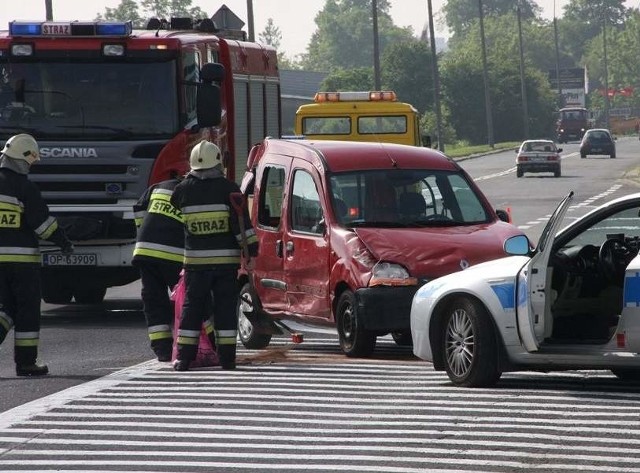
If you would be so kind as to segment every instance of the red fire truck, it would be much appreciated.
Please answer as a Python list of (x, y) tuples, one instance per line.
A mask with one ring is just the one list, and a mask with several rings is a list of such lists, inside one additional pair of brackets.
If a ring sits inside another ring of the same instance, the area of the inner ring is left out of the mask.
[(147, 29), (133, 30), (130, 22), (10, 22), (8, 31), (0, 31), (0, 147), (11, 135), (21, 132), (31, 133), (41, 145), (41, 161), (31, 169), (30, 178), (38, 185), (51, 210), (75, 244), (75, 254), (66, 256), (53, 252), (43, 253), (43, 300), (52, 303), (95, 303), (103, 300), (107, 287), (125, 285), (138, 279), (138, 273), (130, 264), (136, 233), (131, 207), (148, 185), (188, 171), (188, 156), (193, 145), (206, 138), (218, 144), (228, 159), (227, 175), (234, 179), (243, 177), (249, 148), (267, 136), (281, 135), (280, 83), (275, 49), (246, 41), (243, 31), (219, 30), (211, 19), (173, 18), (169, 21), (149, 20)]

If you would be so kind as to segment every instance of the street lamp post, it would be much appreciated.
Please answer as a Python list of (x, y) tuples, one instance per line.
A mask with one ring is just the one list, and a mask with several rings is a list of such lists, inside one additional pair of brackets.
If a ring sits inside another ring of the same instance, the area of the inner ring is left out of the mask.
[(526, 84), (525, 67), (524, 62), (523, 41), (522, 34), (521, 13), (520, 4), (518, 1), (517, 10), (517, 18), (519, 38), (520, 69), (522, 103), (524, 126), (524, 138), (529, 139), (529, 123), (528, 108)]
[(47, 21), (51, 21), (53, 20), (52, 1), (53, 0), (45, 0), (45, 5), (46, 19)]
[(253, 5), (253, 0), (247, 0), (247, 11), (248, 33), (248, 38), (250, 42), (254, 42), (255, 40), (254, 24)]
[(491, 104), (489, 87), (488, 70), (486, 52), (485, 35), (484, 28), (482, 0), (478, 0), (480, 29), (482, 53), (483, 70), (485, 105), (486, 120), (487, 124), (488, 144), (491, 148), (494, 148), (493, 126)]
[(559, 49), (558, 34), (557, 23), (556, 12), (555, 8), (556, 4), (555, 0), (554, 1), (553, 19), (554, 31), (555, 44), (556, 66), (556, 79), (557, 83), (558, 95), (559, 106), (563, 106), (564, 102), (562, 93), (562, 89), (560, 73), (559, 56)]
[(431, 0), (427, 0), (428, 8), (430, 45), (432, 57), (432, 71), (434, 87), (434, 102), (436, 117), (436, 129), (438, 148), (441, 152), (445, 151), (444, 139), (442, 131), (442, 119), (440, 97), (440, 90), (437, 54), (435, 40), (434, 26)]
[(605, 91), (604, 96), (604, 112), (605, 128), (609, 129), (610, 115), (610, 103), (609, 96), (608, 73), (607, 46), (606, 25), (607, 15), (605, 14), (603, 17), (603, 42), (604, 80), (604, 87)]
[(374, 70), (374, 86), (375, 90), (381, 90), (380, 68), (379, 49), (378, 15), (377, 0), (372, 0), (372, 10), (373, 36), (374, 44), (373, 42)]

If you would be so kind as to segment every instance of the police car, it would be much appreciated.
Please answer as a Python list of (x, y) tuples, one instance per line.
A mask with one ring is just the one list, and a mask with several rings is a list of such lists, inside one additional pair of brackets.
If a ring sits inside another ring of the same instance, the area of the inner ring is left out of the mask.
[(565, 197), (549, 220), (534, 250), (525, 236), (513, 236), (504, 243), (509, 256), (473, 266), (463, 271), (438, 278), (422, 286), (414, 296), (410, 316), (414, 355), (431, 362), (436, 370), (445, 370), (453, 384), (470, 387), (487, 387), (497, 382), (503, 372), (527, 370), (547, 371), (581, 369), (610, 370), (622, 380), (640, 381), (640, 235), (640, 192), (604, 204), (558, 231), (573, 199), (571, 193)]

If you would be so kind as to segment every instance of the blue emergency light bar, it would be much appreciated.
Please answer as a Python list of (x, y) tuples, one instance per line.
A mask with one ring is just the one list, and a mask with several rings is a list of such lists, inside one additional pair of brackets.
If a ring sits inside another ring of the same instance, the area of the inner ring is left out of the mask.
[(102, 21), (94, 22), (41, 22), (19, 21), (13, 21), (9, 23), (9, 32), (11, 36), (50, 37), (84, 36), (105, 37), (125, 37), (131, 35), (133, 27), (131, 22), (106, 22)]

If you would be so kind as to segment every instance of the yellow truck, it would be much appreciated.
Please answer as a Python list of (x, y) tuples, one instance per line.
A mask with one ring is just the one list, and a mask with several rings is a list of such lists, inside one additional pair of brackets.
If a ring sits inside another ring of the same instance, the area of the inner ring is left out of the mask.
[(421, 136), (419, 125), (419, 113), (412, 105), (398, 101), (394, 91), (369, 91), (353, 92), (320, 92), (315, 94), (314, 103), (300, 106), (296, 112), (295, 133), (309, 139), (386, 142), (417, 146), (430, 146), (429, 136)]

